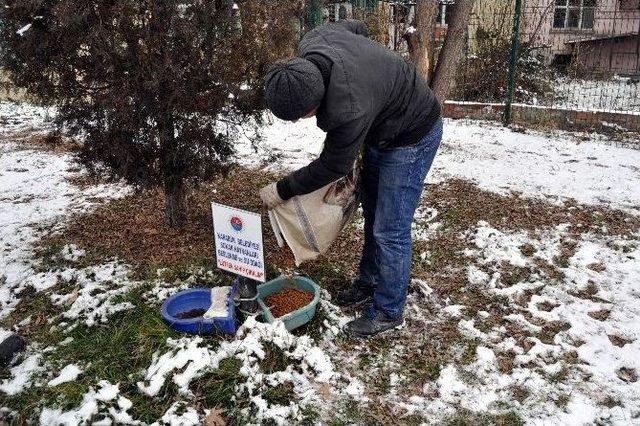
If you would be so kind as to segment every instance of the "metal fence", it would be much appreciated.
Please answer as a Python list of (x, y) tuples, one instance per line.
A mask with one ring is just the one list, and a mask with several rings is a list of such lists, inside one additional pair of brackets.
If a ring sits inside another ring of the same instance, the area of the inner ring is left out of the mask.
[[(469, 26), (465, 59), (458, 74), (456, 89), (448, 104), (453, 115), (480, 116), (484, 113), (494, 119), (505, 112), (505, 106), (512, 102), (512, 115), (514, 120), (537, 125), (555, 125), (565, 128), (589, 128), (618, 131), (631, 130), (640, 132), (640, 0), (476, 0)], [(377, 14), (377, 24), (383, 26), (382, 40), (391, 48), (401, 51), (406, 48), (402, 35), (414, 18), (415, 1), (370, 1), (362, 8), (363, 0), (348, 2), (333, 2), (325, 5), (324, 19), (338, 20), (342, 16), (365, 18)], [(452, 0), (440, 0), (435, 32), (436, 40), (442, 42), (447, 32)], [(509, 90), (509, 73), (515, 69), (512, 99)], [(520, 18), (518, 27), (513, 27), (516, 15)]]
[[(556, 124), (581, 128), (588, 127), (616, 130), (640, 130), (640, 8), (637, 0), (524, 0), (518, 1), (485, 0), (477, 2), (469, 27), (466, 61), (460, 76), (456, 100), (490, 103), (509, 103), (509, 72), (513, 65), (510, 60), (513, 49), (517, 49), (517, 57), (513, 101), (523, 121)], [(519, 28), (512, 26), (519, 7)]]

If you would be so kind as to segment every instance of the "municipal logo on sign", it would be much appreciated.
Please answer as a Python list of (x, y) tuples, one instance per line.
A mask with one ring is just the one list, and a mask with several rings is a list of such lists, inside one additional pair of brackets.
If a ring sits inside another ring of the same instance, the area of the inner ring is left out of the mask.
[(242, 231), (243, 227), (243, 222), (241, 218), (237, 216), (233, 216), (230, 220), (231, 227), (236, 231), (238, 232)]

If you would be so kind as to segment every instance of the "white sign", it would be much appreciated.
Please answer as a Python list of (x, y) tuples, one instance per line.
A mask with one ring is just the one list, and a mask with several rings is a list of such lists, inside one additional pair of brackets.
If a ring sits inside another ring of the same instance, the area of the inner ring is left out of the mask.
[(217, 263), (218, 268), (262, 282), (266, 281), (264, 260), (261, 215), (212, 202), (212, 211)]

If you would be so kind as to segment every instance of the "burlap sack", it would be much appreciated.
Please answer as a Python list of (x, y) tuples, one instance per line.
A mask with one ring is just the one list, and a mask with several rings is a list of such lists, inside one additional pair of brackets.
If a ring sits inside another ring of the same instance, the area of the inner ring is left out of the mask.
[(353, 171), (347, 176), (312, 193), (295, 197), (269, 211), (270, 222), (280, 248), (286, 243), (292, 250), (297, 267), (304, 261), (315, 259), (326, 252), (344, 227), (351, 219), (359, 204), (359, 171), (355, 166)]

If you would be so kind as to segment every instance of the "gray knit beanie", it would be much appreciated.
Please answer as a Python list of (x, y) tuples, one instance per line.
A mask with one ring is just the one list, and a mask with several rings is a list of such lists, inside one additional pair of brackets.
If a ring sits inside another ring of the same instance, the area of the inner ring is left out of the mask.
[(311, 62), (302, 58), (294, 58), (283, 61), (279, 61), (272, 65), (265, 77), (265, 98), (267, 106), (275, 116), (281, 119), (290, 121), (299, 119), (309, 113), (320, 105), (325, 93), (325, 89), (321, 71)]

